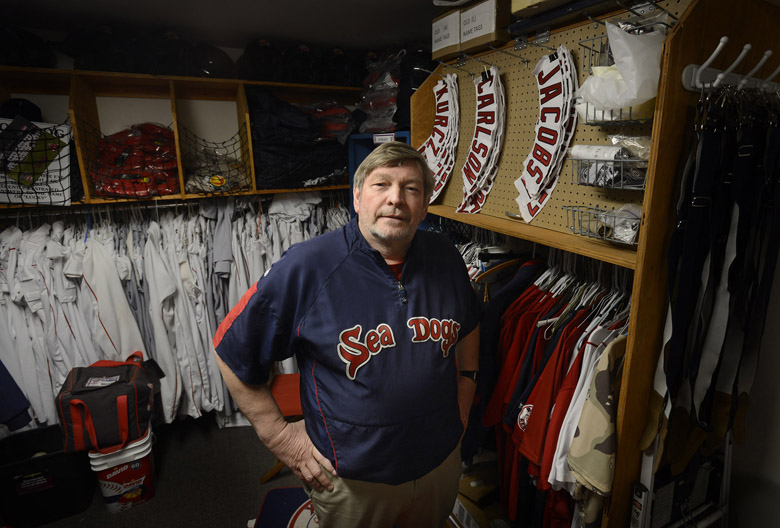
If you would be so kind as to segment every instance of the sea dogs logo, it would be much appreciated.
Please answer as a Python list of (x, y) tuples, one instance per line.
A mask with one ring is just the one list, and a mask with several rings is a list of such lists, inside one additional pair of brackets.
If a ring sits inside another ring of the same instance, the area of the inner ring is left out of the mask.
[(370, 359), (384, 348), (395, 346), (395, 338), (389, 325), (382, 323), (377, 328), (368, 331), (365, 336), (365, 340), (361, 341), (362, 326), (358, 325), (343, 331), (339, 336), (338, 355), (347, 364), (346, 369), (347, 377), (351, 380), (355, 379), (358, 369), (367, 363)]
[(287, 525), (287, 528), (310, 528), (319, 526), (319, 521), (314, 511), (311, 499), (308, 499), (295, 511)]
[(457, 342), (460, 324), (451, 319), (441, 320), (433, 318), (429, 319), (425, 317), (414, 317), (407, 320), (407, 326), (414, 331), (412, 343), (421, 343), (429, 340), (440, 341), (444, 358), (448, 357), (450, 348)]

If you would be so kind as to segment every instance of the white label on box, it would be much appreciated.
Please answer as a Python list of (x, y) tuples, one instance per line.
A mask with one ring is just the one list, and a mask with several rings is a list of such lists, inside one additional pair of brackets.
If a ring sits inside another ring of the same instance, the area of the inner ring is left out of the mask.
[(439, 50), (459, 43), (459, 32), (460, 12), (456, 11), (433, 22), (432, 27), (432, 51), (434, 52)]
[(488, 0), (462, 12), (461, 15), (461, 42), (463, 42), (494, 33), (496, 29), (496, 24), (495, 15), (496, 7), (495, 0)]
[(459, 499), (457, 499), (452, 513), (461, 524), (466, 528), (480, 528), (478, 523), (471, 515), (466, 508)]
[(382, 134), (373, 134), (373, 143), (376, 144), (391, 142), (395, 140), (395, 133), (384, 133)]

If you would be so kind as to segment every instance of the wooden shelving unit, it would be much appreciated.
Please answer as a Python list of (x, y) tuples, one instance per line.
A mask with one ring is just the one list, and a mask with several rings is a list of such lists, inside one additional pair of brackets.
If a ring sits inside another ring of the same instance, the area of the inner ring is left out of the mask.
[[(223, 79), (164, 76), (124, 73), (0, 66), (0, 98), (4, 99), (15, 93), (30, 94), (65, 95), (69, 97), (68, 114), (74, 135), (75, 151), (70, 154), (77, 157), (81, 171), (80, 175), (71, 174), (71, 178), (80, 176), (85, 193), (84, 204), (98, 204), (138, 201), (132, 198), (101, 197), (97, 194), (85, 168), (95, 165), (98, 155), (96, 142), (88, 139), (101, 131), (97, 102), (98, 97), (165, 99), (170, 100), (177, 159), (182, 160), (178, 103), (182, 99), (210, 101), (235, 101), (238, 127), (246, 140), (240, 142), (241, 159), (251, 161), (246, 164), (250, 175), (251, 187), (223, 193), (186, 193), (185, 188), (185, 174), (179, 162), (179, 193), (145, 198), (138, 200), (187, 200), (215, 196), (259, 195), (316, 190), (331, 190), (348, 189), (349, 185), (341, 185), (301, 189), (263, 189), (258, 180), (253, 163), (249, 111), (245, 91), (247, 87), (260, 87), (282, 99), (295, 104), (307, 104), (326, 99), (345, 104), (354, 104), (363, 88), (353, 87)], [(0, 204), (0, 208), (17, 208), (20, 204)]]
[[(547, 50), (527, 48), (518, 53), (508, 44), (499, 52), (488, 52), (476, 55), (487, 64), (499, 64), (507, 93), (508, 120), (504, 147), (494, 188), (480, 213), (472, 215), (454, 213), (462, 194), (459, 170), (468, 147), (473, 118), (468, 107), (474, 92), (471, 79), (456, 69), (440, 66), (436, 73), (458, 73), (460, 91), (461, 125), (456, 170), (442, 196), (428, 211), (465, 223), (614, 264), (634, 270), (631, 310), (627, 346), (617, 410), (617, 434), (618, 444), (612, 493), (606, 502), (602, 527), (623, 528), (629, 525), (633, 484), (639, 480), (641, 457), (639, 442), (647, 421), (647, 407), (656, 365), (662, 346), (662, 330), (667, 308), (666, 287), (667, 281), (666, 254), (669, 238), (675, 222), (674, 213), (679, 184), (679, 163), (688, 146), (691, 118), (699, 93), (685, 91), (681, 83), (683, 69), (689, 64), (703, 64), (724, 34), (732, 40), (711, 67), (724, 70), (733, 62), (745, 43), (752, 43), (753, 51), (739, 66), (736, 73), (743, 75), (755, 65), (764, 50), (780, 51), (780, 34), (774, 30), (780, 22), (780, 7), (761, 0), (747, 0), (738, 6), (723, 0), (682, 0), (659, 3), (680, 19), (666, 37), (661, 66), (661, 76), (652, 125), (629, 130), (650, 134), (652, 144), (645, 191), (641, 195), (642, 216), (638, 243), (635, 248), (626, 248), (581, 237), (568, 233), (557, 204), (552, 202), (531, 224), (505, 217), (504, 211), (517, 212), (513, 184), (522, 169), (522, 161), (533, 141), (537, 91), (531, 72), (534, 63)], [(429, 135), (433, 124), (433, 104), (432, 87), (440, 77), (432, 76), (412, 98), (412, 145), (420, 146)], [(580, 69), (582, 65), (576, 43), (604, 31), (602, 26), (586, 19), (579, 23), (553, 30), (548, 47), (565, 42)], [(560, 205), (608, 205), (613, 196), (612, 192), (570, 187), (559, 180)], [(572, 142), (606, 143), (607, 131), (579, 123)], [(766, 78), (778, 64), (771, 60), (756, 73), (756, 78)], [(531, 61), (527, 70), (518, 59), (513, 64), (511, 54), (521, 55)], [(601, 19), (627, 15), (621, 12), (604, 15)], [(469, 61), (475, 75), (482, 65)], [(570, 169), (565, 165), (560, 177), (565, 179)]]

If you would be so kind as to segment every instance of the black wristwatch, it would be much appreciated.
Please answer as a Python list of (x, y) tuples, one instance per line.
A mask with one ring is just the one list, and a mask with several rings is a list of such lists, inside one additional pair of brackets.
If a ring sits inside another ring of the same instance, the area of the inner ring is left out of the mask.
[(463, 371), (459, 371), (459, 376), (465, 377), (470, 379), (477, 383), (478, 379), (479, 371), (475, 370), (461, 370)]

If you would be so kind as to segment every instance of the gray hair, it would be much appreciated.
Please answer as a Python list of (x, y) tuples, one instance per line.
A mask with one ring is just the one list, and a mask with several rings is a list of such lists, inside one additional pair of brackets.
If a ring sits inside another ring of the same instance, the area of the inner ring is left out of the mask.
[(394, 141), (381, 144), (370, 153), (361, 163), (354, 174), (353, 185), (360, 193), (365, 178), (374, 170), (380, 167), (392, 167), (401, 166), (408, 162), (412, 162), (418, 165), (423, 178), (424, 194), (426, 202), (430, 199), (435, 184), (433, 175), (423, 155), (405, 142)]

